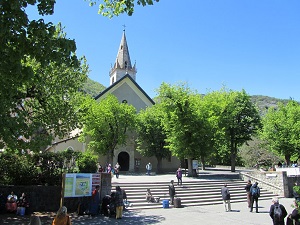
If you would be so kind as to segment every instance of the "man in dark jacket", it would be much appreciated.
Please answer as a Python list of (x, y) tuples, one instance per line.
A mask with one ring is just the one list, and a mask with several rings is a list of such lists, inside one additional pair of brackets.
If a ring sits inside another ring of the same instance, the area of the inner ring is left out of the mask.
[(174, 184), (174, 180), (171, 180), (171, 182), (169, 186), (169, 190), (170, 200), (170, 204), (173, 205), (174, 203), (175, 189)]
[(226, 183), (225, 185), (224, 183), (224, 185), (221, 190), (222, 197), (225, 209), (226, 212), (231, 211), (230, 196), (229, 190)]
[(287, 215), (287, 212), (284, 206), (280, 204), (278, 198), (273, 198), (272, 201), (273, 204), (271, 205), (269, 214), (273, 221), (273, 225), (284, 225), (284, 219)]
[(123, 198), (123, 194), (121, 189), (120, 186), (116, 186), (115, 202), (116, 210), (116, 219), (122, 219), (123, 206), (124, 206)]
[(256, 213), (258, 213), (258, 199), (260, 196), (260, 188), (258, 186), (258, 182), (254, 182), (256, 183), (252, 185), (250, 189), (251, 199), (251, 203), (250, 212), (254, 211), (253, 210), (253, 206), (255, 200), (256, 203)]
[(300, 225), (300, 223), (299, 218), (300, 220), (299, 208), (298, 203), (300, 202), (296, 201), (295, 200), (294, 205), (295, 207), (289, 217), (290, 217), (291, 220), (294, 220), (294, 223), (292, 224), (296, 225)]

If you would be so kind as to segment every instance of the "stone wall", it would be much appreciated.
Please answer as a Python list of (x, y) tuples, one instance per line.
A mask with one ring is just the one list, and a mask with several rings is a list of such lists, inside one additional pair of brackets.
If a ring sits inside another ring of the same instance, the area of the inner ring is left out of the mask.
[[(0, 192), (6, 197), (13, 191), (19, 198), (24, 191), (29, 199), (30, 208), (29, 206), (29, 213), (37, 211), (42, 212), (55, 212), (59, 209), (60, 205), (61, 195), (61, 187), (57, 186), (0, 186)], [(64, 204), (68, 209), (69, 212), (73, 212), (77, 210), (78, 204), (80, 201), (87, 207), (90, 201), (90, 197), (83, 197), (79, 198), (64, 198)]]
[(275, 194), (286, 197), (293, 197), (293, 187), (295, 183), (296, 182), (300, 183), (300, 176), (287, 176), (287, 172), (285, 171), (265, 171), (253, 170), (255, 171), (244, 172), (240, 172), (240, 175), (243, 180), (248, 181), (246, 180), (251, 180), (252, 183), (257, 182), (258, 182), (260, 187), (267, 190), (271, 191)]

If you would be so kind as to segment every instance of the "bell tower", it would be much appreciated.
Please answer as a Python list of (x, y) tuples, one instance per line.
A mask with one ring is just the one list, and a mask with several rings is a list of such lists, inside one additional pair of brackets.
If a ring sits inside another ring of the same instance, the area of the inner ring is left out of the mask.
[(124, 28), (121, 41), (116, 59), (116, 60), (109, 73), (110, 79), (110, 85), (111, 85), (126, 75), (130, 75), (135, 82), (136, 79), (136, 74), (137, 72), (136, 67), (136, 63), (132, 66), (129, 53), (126, 37), (125, 33), (125, 29)]

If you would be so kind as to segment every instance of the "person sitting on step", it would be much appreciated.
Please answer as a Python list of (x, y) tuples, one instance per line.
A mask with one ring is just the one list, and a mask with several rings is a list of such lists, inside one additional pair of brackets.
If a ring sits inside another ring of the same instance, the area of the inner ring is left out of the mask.
[(148, 203), (153, 202), (154, 204), (154, 202), (158, 203), (160, 198), (158, 197), (153, 197), (151, 192), (149, 188), (148, 187), (146, 194), (146, 200)]

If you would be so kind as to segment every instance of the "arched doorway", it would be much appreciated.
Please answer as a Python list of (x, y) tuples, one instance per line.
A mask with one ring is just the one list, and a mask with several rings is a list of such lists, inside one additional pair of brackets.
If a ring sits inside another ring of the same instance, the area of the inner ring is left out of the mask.
[(120, 171), (128, 171), (129, 169), (129, 154), (126, 152), (120, 152), (118, 156), (118, 163), (119, 163), (121, 167)]

